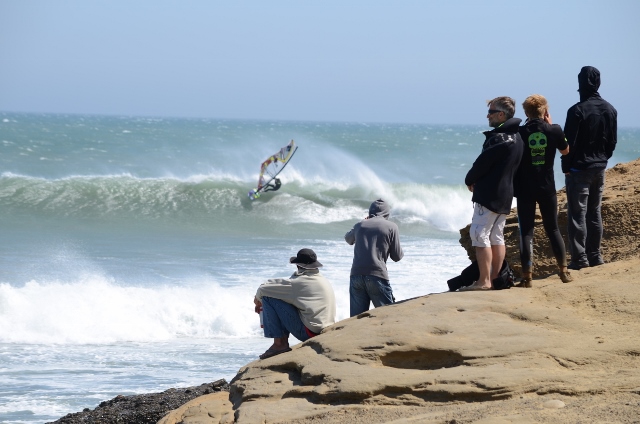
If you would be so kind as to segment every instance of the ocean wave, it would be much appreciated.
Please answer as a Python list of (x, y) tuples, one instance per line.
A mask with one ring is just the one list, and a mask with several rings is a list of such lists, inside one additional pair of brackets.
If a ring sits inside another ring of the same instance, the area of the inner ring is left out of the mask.
[(0, 178), (0, 216), (14, 223), (26, 219), (81, 219), (90, 221), (147, 222), (171, 223), (177, 225), (200, 225), (215, 229), (218, 225), (227, 228), (268, 228), (270, 224), (279, 223), (283, 225), (311, 223), (321, 225), (364, 218), (371, 200), (384, 197), (392, 206), (392, 218), (401, 223), (423, 224), (444, 231), (456, 231), (467, 223), (469, 213), (465, 205), (469, 202), (469, 194), (463, 186), (437, 185), (424, 185), (412, 183), (386, 183), (365, 169), (352, 180), (323, 178), (317, 174), (310, 178), (298, 172), (291, 172), (282, 178), (283, 186), (279, 191), (266, 193), (257, 201), (250, 201), (247, 196), (249, 184), (236, 176), (223, 174), (192, 177), (188, 179), (162, 178), (138, 178), (130, 175), (92, 176), (72, 176), (59, 179), (48, 179), (29, 177), (5, 173)]
[(223, 338), (246, 337), (258, 334), (259, 330), (258, 322), (250, 302), (245, 301), (253, 295), (253, 290), (240, 287), (225, 288), (211, 281), (189, 287), (168, 286), (156, 288), (129, 286), (121, 286), (99, 273), (81, 276), (72, 282), (52, 281), (48, 282), (30, 281), (20, 288), (0, 282), (0, 343), (38, 343), (69, 344), (108, 343), (128, 341), (144, 342), (169, 340), (181, 337), (198, 338)]
[[(174, 257), (174, 261), (165, 265), (165, 258), (144, 265), (142, 257), (137, 257), (124, 273), (114, 257), (102, 263), (83, 249), (57, 247), (48, 251), (31, 252), (41, 262), (39, 267), (25, 266), (23, 277), (14, 277), (12, 282), (0, 279), (0, 343), (47, 344), (106, 344), (124, 342), (155, 342), (179, 340), (261, 338), (258, 316), (254, 312), (252, 299), (258, 286), (268, 278), (288, 275), (293, 269), (285, 260), (291, 255), (278, 246), (260, 249), (249, 246), (231, 247), (227, 255), (219, 254), (214, 258), (189, 261), (188, 257)], [(468, 264), (468, 258), (455, 239), (419, 239), (406, 233), (400, 233), (405, 256), (400, 263), (390, 261), (388, 265), (396, 298), (401, 300), (446, 290), (446, 281)], [(352, 247), (340, 240), (311, 243), (324, 265), (322, 272), (332, 283), (336, 296), (338, 320), (348, 318), (349, 304), (348, 289)], [(199, 261), (214, 261), (211, 269), (203, 269)], [(177, 262), (182, 262), (184, 266), (176, 270)], [(261, 262), (257, 267), (254, 263), (258, 257)]]

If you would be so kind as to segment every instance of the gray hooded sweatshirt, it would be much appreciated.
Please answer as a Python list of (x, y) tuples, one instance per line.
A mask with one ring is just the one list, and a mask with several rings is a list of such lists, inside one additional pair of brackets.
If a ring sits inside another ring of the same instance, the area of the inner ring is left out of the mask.
[(389, 280), (387, 271), (386, 262), (389, 257), (396, 262), (402, 259), (404, 254), (400, 244), (398, 227), (395, 223), (388, 220), (390, 208), (381, 198), (371, 204), (368, 218), (356, 224), (345, 236), (345, 241), (350, 245), (354, 245), (354, 257), (350, 275), (367, 275)]

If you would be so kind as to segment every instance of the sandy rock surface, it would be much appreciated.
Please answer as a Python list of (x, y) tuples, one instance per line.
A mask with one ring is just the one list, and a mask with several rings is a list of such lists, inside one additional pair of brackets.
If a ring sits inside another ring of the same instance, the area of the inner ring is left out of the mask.
[(234, 418), (231, 404), (229, 400), (229, 394), (225, 391), (205, 395), (197, 398), (183, 405), (179, 408), (170, 412), (161, 419), (157, 424), (192, 424), (209, 423), (224, 424), (233, 423)]
[[(381, 307), (335, 324), (315, 338), (295, 346), (291, 352), (245, 365), (231, 383), (229, 397), (197, 398), (167, 423), (225, 423), (232, 418), (236, 423), (320, 423), (325, 424), (430, 423), (640, 423), (640, 217), (640, 160), (608, 169), (603, 206), (605, 233), (603, 243), (606, 265), (571, 272), (576, 281), (564, 285), (556, 275), (555, 264), (540, 224), (536, 231), (536, 269), (533, 289), (433, 294)], [(506, 231), (509, 262), (519, 266), (517, 234), (512, 215)], [(560, 193), (560, 227), (566, 228), (566, 202)]]
[(636, 258), (576, 272), (577, 281), (563, 285), (557, 277), (540, 280), (535, 289), (515, 289), (500, 291), (433, 294), (370, 311), (335, 324), (318, 337), (296, 346), (292, 352), (249, 364), (241, 369), (231, 385), (229, 403), (215, 405), (221, 412), (215, 417), (193, 414), (184, 422), (219, 423), (225, 413), (240, 423), (465, 423), (614, 422), (627, 423), (640, 422), (640, 259)]

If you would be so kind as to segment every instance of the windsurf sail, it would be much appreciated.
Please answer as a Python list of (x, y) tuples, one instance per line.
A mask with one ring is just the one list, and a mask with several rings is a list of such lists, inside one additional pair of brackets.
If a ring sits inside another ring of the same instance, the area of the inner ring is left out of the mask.
[(259, 197), (261, 192), (272, 191), (279, 190), (281, 183), (277, 176), (284, 168), (290, 160), (297, 149), (297, 147), (293, 139), (287, 145), (283, 147), (276, 153), (268, 157), (261, 165), (257, 188), (252, 190), (248, 194), (249, 198), (253, 200)]

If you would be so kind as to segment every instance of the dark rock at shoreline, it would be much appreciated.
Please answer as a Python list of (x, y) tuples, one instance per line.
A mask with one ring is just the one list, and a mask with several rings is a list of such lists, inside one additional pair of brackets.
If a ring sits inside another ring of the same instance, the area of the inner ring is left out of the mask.
[(157, 393), (125, 396), (120, 395), (108, 401), (101, 402), (94, 410), (86, 409), (81, 412), (69, 414), (49, 424), (130, 424), (155, 424), (168, 412), (177, 408), (189, 401), (203, 395), (229, 390), (229, 386), (226, 380), (222, 379), (211, 383), (185, 388), (169, 389), (161, 393)]

